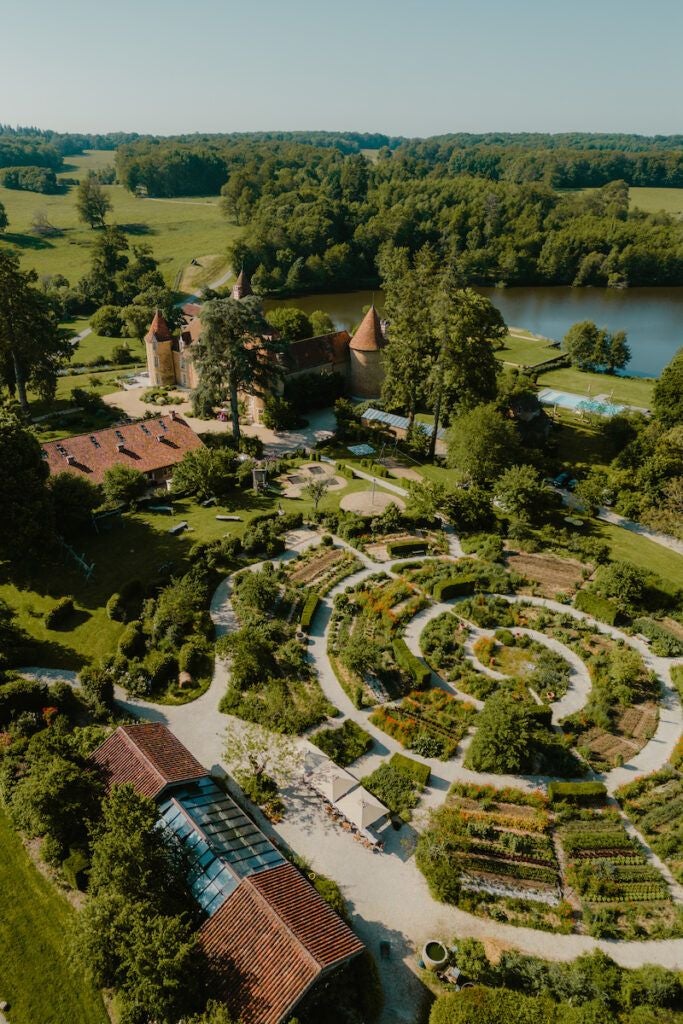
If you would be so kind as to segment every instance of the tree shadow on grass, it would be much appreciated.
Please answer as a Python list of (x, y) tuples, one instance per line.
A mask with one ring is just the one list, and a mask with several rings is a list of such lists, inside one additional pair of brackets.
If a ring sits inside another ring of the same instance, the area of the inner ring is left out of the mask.
[(141, 222), (133, 222), (119, 225), (120, 229), (127, 235), (142, 236), (157, 234), (156, 229), (145, 223)]
[(76, 651), (56, 641), (29, 637), (23, 647), (16, 667), (29, 664), (39, 667), (76, 670), (80, 670), (86, 663), (87, 659)]
[(19, 233), (7, 232), (2, 235), (4, 241), (23, 249), (32, 249), (37, 250), (55, 248), (52, 243), (43, 238), (26, 233)]

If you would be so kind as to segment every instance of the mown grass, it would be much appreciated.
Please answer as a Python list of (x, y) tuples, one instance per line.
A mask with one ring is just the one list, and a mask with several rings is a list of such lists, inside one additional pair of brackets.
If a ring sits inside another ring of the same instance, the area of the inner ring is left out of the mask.
[[(76, 348), (75, 346), (71, 362), (74, 366), (89, 362), (100, 355), (109, 360), (114, 349), (121, 346), (127, 347), (137, 362), (145, 362), (146, 356), (144, 342), (136, 338), (110, 338), (92, 332), (80, 340)], [(75, 336), (90, 327), (89, 317), (81, 317), (66, 322), (61, 325)]]
[(629, 191), (630, 209), (637, 208), (649, 213), (664, 211), (677, 218), (683, 218), (683, 189), (675, 188), (665, 188), (631, 187)]
[[(219, 210), (217, 197), (197, 197), (173, 200), (137, 199), (120, 185), (104, 186), (114, 206), (108, 220), (117, 224), (128, 234), (130, 244), (145, 243), (150, 245), (167, 283), (173, 285), (177, 277), (192, 260), (208, 254), (223, 254), (240, 229), (226, 220)], [(75, 203), (75, 187), (66, 192), (52, 196), (0, 188), (0, 201), (5, 207), (10, 224), (0, 243), (13, 245), (23, 254), (22, 266), (34, 268), (40, 275), (64, 274), (73, 285), (90, 268), (90, 249), (98, 234), (78, 220)], [(91, 169), (97, 169), (113, 162), (113, 153), (92, 151), (82, 156), (71, 158), (64, 176), (81, 178)], [(37, 211), (44, 211), (52, 224), (63, 231), (63, 236), (42, 240), (29, 233), (31, 222)]]
[(10, 1003), (9, 1020), (14, 1024), (102, 1024), (109, 1024), (101, 997), (75, 962), (68, 949), (68, 935), (74, 912), (58, 891), (34, 866), (4, 813), (0, 808), (0, 947), (0, 997)]
[(593, 398), (600, 394), (610, 396), (613, 402), (649, 408), (651, 404), (655, 381), (648, 378), (633, 378), (584, 372), (573, 367), (542, 373), (537, 380), (540, 387), (550, 387)]
[(641, 536), (625, 529), (594, 519), (593, 524), (596, 535), (610, 545), (611, 557), (616, 560), (622, 560), (630, 562), (649, 573), (653, 573), (661, 578), (665, 592), (674, 597), (683, 587), (683, 556)]
[(550, 345), (546, 340), (535, 338), (524, 331), (524, 338), (517, 333), (515, 328), (515, 334), (508, 334), (502, 349), (496, 351), (496, 358), (505, 363), (532, 366), (549, 359), (555, 358), (559, 354), (559, 349)]

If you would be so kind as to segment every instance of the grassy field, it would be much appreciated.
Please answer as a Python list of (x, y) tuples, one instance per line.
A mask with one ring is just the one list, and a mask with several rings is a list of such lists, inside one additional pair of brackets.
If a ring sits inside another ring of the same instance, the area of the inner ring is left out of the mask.
[(664, 211), (677, 218), (683, 218), (683, 189), (668, 188), (631, 187), (629, 191), (630, 203), (630, 208), (637, 208), (649, 213)]
[(12, 1024), (99, 1024), (109, 1024), (101, 997), (74, 962), (68, 951), (67, 938), (73, 915), (72, 909), (54, 886), (34, 866), (4, 813), (0, 810), (0, 947), (0, 997), (10, 1003), (9, 1019)]
[[(146, 358), (144, 342), (136, 338), (112, 338), (101, 336), (92, 332), (80, 340), (72, 359), (74, 366), (89, 362), (98, 356), (103, 356), (107, 359), (111, 358), (112, 351), (117, 347), (126, 346), (130, 351), (137, 361), (144, 362)], [(90, 327), (89, 317), (84, 317), (65, 322), (62, 326), (72, 332), (74, 336)]]
[(596, 520), (594, 522), (595, 532), (600, 538), (609, 544), (612, 558), (631, 562), (647, 572), (655, 573), (662, 579), (665, 592), (674, 595), (683, 588), (683, 556), (645, 538), (619, 527)]
[(653, 391), (655, 383), (654, 379), (619, 377), (621, 376), (589, 373), (571, 367), (552, 371), (539, 376), (538, 383), (540, 387), (551, 387), (586, 396), (594, 397), (600, 394), (611, 395), (614, 402), (648, 408), (651, 404)]
[[(137, 199), (120, 185), (104, 186), (114, 206), (108, 220), (116, 223), (128, 233), (131, 244), (144, 241), (150, 245), (168, 285), (173, 285), (176, 278), (194, 258), (224, 253), (240, 229), (227, 221), (219, 211), (216, 197), (171, 200)], [(53, 196), (0, 188), (0, 201), (5, 207), (10, 223), (0, 243), (15, 245), (23, 254), (23, 267), (33, 267), (40, 275), (63, 274), (73, 284), (89, 269), (90, 248), (97, 234), (78, 220), (75, 205), (75, 189)], [(113, 152), (92, 151), (82, 156), (72, 158), (63, 176), (81, 178), (91, 169), (98, 169), (113, 162)], [(63, 236), (52, 239), (40, 239), (30, 234), (30, 224), (36, 211), (44, 211), (53, 225), (63, 230)], [(211, 268), (212, 274), (217, 265), (214, 259)]]
[[(19, 624), (35, 641), (30, 660), (32, 664), (77, 669), (90, 660), (95, 660), (114, 650), (123, 626), (107, 617), (105, 607), (108, 598), (126, 582), (133, 579), (149, 582), (157, 578), (162, 565), (172, 563), (174, 573), (181, 574), (190, 567), (189, 552), (194, 543), (229, 536), (241, 537), (253, 516), (276, 509), (278, 495), (254, 496), (251, 492), (235, 491), (219, 507), (204, 508), (189, 499), (173, 501), (174, 515), (146, 511), (127, 514), (99, 536), (88, 531), (75, 546), (96, 569), (89, 583), (70, 559), (45, 560), (39, 569), (24, 580), (0, 580), (0, 596), (16, 611)], [(74, 596), (77, 614), (65, 630), (48, 630), (44, 623), (44, 613), (62, 596)], [(351, 481), (344, 490), (327, 493), (319, 505), (321, 510), (337, 508), (341, 495), (368, 487), (365, 481)], [(279, 498), (283, 510), (310, 512), (312, 506), (310, 500)], [(169, 535), (169, 528), (183, 520), (188, 522), (190, 528), (178, 536)], [(217, 512), (240, 515), (242, 522), (223, 522), (216, 519)]]
[(496, 352), (496, 356), (500, 361), (517, 365), (527, 365), (532, 366), (557, 356), (559, 352), (558, 347), (552, 347), (546, 340), (537, 338), (527, 332), (518, 331), (515, 328), (515, 333), (507, 336), (504, 347)]

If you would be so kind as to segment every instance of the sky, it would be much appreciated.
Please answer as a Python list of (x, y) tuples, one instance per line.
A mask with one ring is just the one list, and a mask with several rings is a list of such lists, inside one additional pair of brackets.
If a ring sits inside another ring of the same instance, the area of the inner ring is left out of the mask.
[(232, 131), (309, 129), (371, 131), (415, 137), (458, 131), (611, 131), (659, 134), (682, 133), (683, 61), (680, 56), (683, 19), (681, 0), (458, 0), (116, 0), (0, 0), (0, 122), (67, 131), (133, 131), (156, 134)]

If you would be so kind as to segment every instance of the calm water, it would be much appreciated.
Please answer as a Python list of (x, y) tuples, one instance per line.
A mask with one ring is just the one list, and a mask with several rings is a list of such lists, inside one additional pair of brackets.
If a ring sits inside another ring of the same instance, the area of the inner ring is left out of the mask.
[[(683, 288), (663, 288), (616, 290), (592, 288), (546, 287), (504, 289), (480, 288), (500, 310), (508, 325), (522, 327), (547, 337), (559, 340), (573, 323), (586, 319), (595, 321), (599, 326), (627, 332), (632, 356), (627, 372), (635, 376), (657, 376), (683, 343)], [(309, 313), (319, 308), (328, 312), (337, 327), (349, 329), (360, 321), (363, 306), (374, 300), (381, 311), (383, 296), (380, 290), (308, 296), (277, 302), (267, 302), (265, 306), (294, 305)]]

